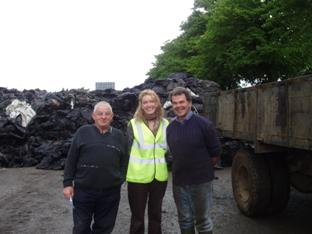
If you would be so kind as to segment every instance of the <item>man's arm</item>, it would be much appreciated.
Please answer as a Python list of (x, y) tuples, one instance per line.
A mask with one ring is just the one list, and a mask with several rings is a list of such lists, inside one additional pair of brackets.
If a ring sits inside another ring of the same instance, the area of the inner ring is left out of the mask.
[(127, 140), (128, 148), (128, 152), (130, 155), (132, 144), (133, 144), (134, 136), (132, 125), (131, 126), (130, 121), (127, 128)]
[(206, 124), (206, 132), (205, 130), (206, 136), (206, 142), (207, 148), (212, 160), (212, 162), (214, 166), (220, 161), (221, 149), (221, 144), (215, 127), (214, 126), (211, 122), (208, 122), (207, 126)]
[(131, 146), (129, 144), (129, 135), (127, 134), (126, 136), (122, 135), (122, 147), (123, 155), (120, 162), (121, 166), (121, 173), (123, 177), (124, 181), (126, 179), (127, 167), (128, 169), (129, 156), (130, 152), (129, 149)]
[(64, 186), (63, 193), (65, 197), (65, 198), (70, 199), (70, 197), (73, 197), (74, 193), (73, 186), (73, 182), (76, 171), (76, 168), (79, 154), (78, 141), (78, 134), (76, 133), (74, 137), (69, 150), (67, 156), (65, 163), (64, 171), (63, 188)]

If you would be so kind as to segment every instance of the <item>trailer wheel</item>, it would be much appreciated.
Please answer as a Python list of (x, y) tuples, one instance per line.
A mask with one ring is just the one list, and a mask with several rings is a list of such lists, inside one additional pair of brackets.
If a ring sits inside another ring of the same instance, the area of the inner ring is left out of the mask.
[(272, 214), (278, 213), (280, 212), (287, 206), (289, 198), (290, 190), (290, 180), (288, 172), (288, 170), (286, 162), (284, 158), (279, 156), (280, 155), (271, 155), (269, 158), (269, 163), (271, 183), (271, 204), (270, 204), (268, 212)]
[(240, 149), (236, 154), (233, 161), (232, 170), (232, 185), (234, 196), (236, 202), (238, 207), (243, 214), (250, 217), (259, 215), (267, 213), (271, 198), (271, 187), (269, 167), (267, 159), (265, 156), (256, 156), (251, 150), (247, 149)]

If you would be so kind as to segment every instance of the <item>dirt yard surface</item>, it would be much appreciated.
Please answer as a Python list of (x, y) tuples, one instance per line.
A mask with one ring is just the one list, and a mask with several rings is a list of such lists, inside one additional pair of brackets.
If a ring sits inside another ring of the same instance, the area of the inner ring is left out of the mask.
[[(51, 233), (60, 234), (71, 233), (72, 223), (72, 213), (70, 203), (63, 198), (62, 191), (62, 171), (58, 171), (38, 170), (34, 168), (22, 168), (8, 169), (0, 168), (0, 234), (36, 234)], [(307, 195), (292, 191), (288, 208), (279, 215), (270, 217), (251, 219), (244, 216), (239, 212), (233, 199), (230, 176), (230, 168), (216, 171), (217, 178), (214, 185), (214, 197), (213, 218), (215, 226), (214, 229), (214, 234), (298, 234), (307, 234), (312, 232), (312, 224), (311, 220), (312, 212), (312, 195)], [(172, 196), (171, 187), (171, 183), (169, 183), (163, 205), (163, 234), (175, 233), (179, 233), (176, 212)], [(127, 198), (126, 185), (124, 185), (122, 191), (122, 197), (114, 231), (114, 234), (128, 233), (129, 228), (130, 214)]]

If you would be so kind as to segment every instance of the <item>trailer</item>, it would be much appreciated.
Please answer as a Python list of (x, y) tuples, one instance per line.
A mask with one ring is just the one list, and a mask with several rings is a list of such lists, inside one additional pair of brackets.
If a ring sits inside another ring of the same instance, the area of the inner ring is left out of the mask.
[(255, 216), (272, 214), (282, 211), (287, 205), (289, 198), (291, 186), (302, 192), (312, 193), (312, 74), (282, 81), (263, 84), (247, 88), (211, 93), (203, 98), (205, 113), (215, 124), (222, 138), (239, 141), (241, 146), (234, 156), (232, 166), (232, 185), (234, 197), (238, 207), (243, 214), (250, 217)]

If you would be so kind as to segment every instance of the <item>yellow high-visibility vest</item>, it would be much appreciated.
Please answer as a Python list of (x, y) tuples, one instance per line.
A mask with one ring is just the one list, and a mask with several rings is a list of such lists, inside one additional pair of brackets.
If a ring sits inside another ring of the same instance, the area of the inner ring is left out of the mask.
[(159, 181), (168, 181), (168, 171), (166, 162), (165, 158), (165, 154), (167, 150), (166, 133), (166, 129), (169, 123), (166, 119), (162, 119), (156, 135), (156, 137), (152, 132), (146, 125), (143, 121), (133, 119), (129, 122), (132, 126), (133, 132), (134, 137), (133, 142), (131, 149), (127, 173), (127, 181), (137, 183), (149, 183), (155, 179)]

